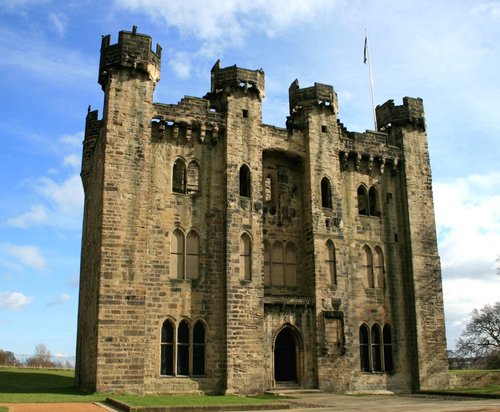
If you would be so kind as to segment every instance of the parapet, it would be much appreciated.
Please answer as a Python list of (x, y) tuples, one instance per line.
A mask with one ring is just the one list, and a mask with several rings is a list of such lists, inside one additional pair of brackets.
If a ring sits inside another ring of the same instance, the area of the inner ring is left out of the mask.
[(337, 95), (332, 86), (319, 83), (314, 83), (314, 86), (300, 89), (298, 80), (295, 80), (289, 88), (289, 98), (290, 114), (292, 114), (300, 108), (307, 107), (324, 106), (332, 108), (336, 115), (338, 112), (338, 102)]
[(258, 94), (259, 98), (263, 98), (265, 95), (265, 77), (263, 69), (256, 70), (252, 70), (240, 68), (235, 65), (229, 67), (223, 68), (220, 67), (220, 60), (218, 60), (213, 67), (211, 71), (211, 93), (215, 94), (222, 91), (227, 92), (242, 88), (246, 91), (254, 90)]
[(376, 107), (376, 115), (378, 127), (382, 129), (386, 128), (391, 125), (405, 125), (412, 124), (425, 129), (425, 118), (423, 104), (423, 100), (420, 98), (403, 97), (403, 106), (394, 106), (394, 100), (389, 100), (385, 103)]
[(153, 81), (158, 82), (160, 79), (161, 47), (157, 43), (156, 52), (152, 52), (152, 40), (150, 36), (143, 34), (137, 33), (135, 25), (132, 31), (120, 31), (117, 44), (110, 45), (110, 35), (103, 36), (102, 40), (98, 81), (101, 85), (103, 90), (108, 80), (110, 71), (120, 69), (130, 69), (148, 74)]

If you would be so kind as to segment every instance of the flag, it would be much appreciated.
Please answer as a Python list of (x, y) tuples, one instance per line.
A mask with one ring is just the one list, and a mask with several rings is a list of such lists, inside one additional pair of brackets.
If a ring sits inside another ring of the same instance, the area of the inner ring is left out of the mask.
[(368, 44), (367, 34), (365, 34), (364, 49), (364, 64), (368, 63), (367, 62), (367, 56), (368, 50), (367, 52)]

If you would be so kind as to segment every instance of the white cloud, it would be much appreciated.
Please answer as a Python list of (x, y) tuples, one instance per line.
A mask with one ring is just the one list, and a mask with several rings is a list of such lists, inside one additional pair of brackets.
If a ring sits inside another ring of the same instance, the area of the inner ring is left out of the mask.
[(25, 306), (29, 304), (33, 299), (19, 292), (0, 292), (0, 308), (2, 309), (15, 310), (20, 309)]
[(45, 307), (51, 307), (60, 305), (67, 302), (71, 300), (70, 296), (66, 294), (62, 293), (61, 293), (53, 299), (45, 304)]
[(500, 198), (500, 172), (493, 172), (486, 175), (473, 175), (434, 184), (435, 208), (439, 243), (443, 272), (447, 277), (477, 279), (487, 277), (495, 272), (495, 260), (500, 251)]
[(63, 161), (64, 165), (69, 166), (76, 168), (80, 168), (81, 164), (81, 156), (79, 156), (75, 154), (71, 154), (66, 156), (65, 156)]
[(178, 77), (182, 79), (186, 79), (190, 77), (191, 71), (191, 54), (184, 52), (178, 52), (170, 59), (169, 64), (172, 68), (174, 72)]
[(49, 215), (46, 209), (43, 205), (37, 204), (38, 205), (33, 205), (29, 211), (17, 217), (11, 218), (6, 221), (8, 226), (16, 227), (25, 229), (33, 224), (43, 224), (47, 222), (49, 218)]
[(49, 15), (49, 19), (53, 26), (55, 30), (59, 35), (60, 37), (64, 37), (66, 30), (67, 21), (67, 17), (61, 13), (50, 13)]
[(453, 348), (458, 338), (470, 319), (470, 314), (473, 309), (478, 309), (487, 304), (492, 304), (499, 300), (500, 278), (493, 278), (494, 275), (487, 279), (443, 279), (443, 288), (445, 307), (445, 314), (447, 326), (448, 348)]
[(72, 134), (64, 135), (60, 138), (60, 142), (69, 147), (73, 149), (77, 149), (81, 151), (83, 139), (84, 139), (84, 133), (83, 131)]
[(13, 70), (23, 73), (27, 72), (38, 77), (61, 84), (61, 83), (91, 81), (94, 76), (96, 63), (82, 57), (77, 49), (61, 49), (46, 41), (42, 37), (34, 38), (30, 33), (14, 32), (0, 27), (0, 37), (3, 39), (0, 43), (0, 54), (2, 58), (0, 61), (0, 67), (9, 67)]
[(47, 269), (47, 262), (45, 258), (42, 254), (37, 246), (27, 245), (23, 246), (19, 246), (10, 244), (5, 244), (1, 246), (7, 253), (18, 260), (21, 265), (25, 267), (29, 267), (39, 271), (43, 271)]
[(36, 190), (55, 204), (56, 208), (56, 212), (61, 213), (67, 217), (73, 217), (80, 216), (80, 212), (83, 204), (83, 191), (79, 174), (75, 174), (60, 182), (47, 177), (45, 177), (38, 179)]

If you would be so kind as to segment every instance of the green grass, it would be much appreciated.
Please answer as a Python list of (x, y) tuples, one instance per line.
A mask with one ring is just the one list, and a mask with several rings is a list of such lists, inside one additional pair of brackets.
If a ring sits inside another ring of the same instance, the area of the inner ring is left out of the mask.
[(151, 395), (147, 396), (117, 395), (113, 395), (112, 398), (118, 400), (131, 406), (186, 406), (209, 405), (219, 405), (236, 404), (240, 405), (247, 404), (257, 404), (268, 403), (282, 400), (283, 398), (278, 398), (272, 395), (250, 396), (247, 397), (235, 396), (155, 396)]
[(465, 369), (461, 370), (450, 370), (450, 374), (451, 373), (459, 375), (484, 373), (496, 372), (500, 372), (500, 368), (499, 370), (478, 370), (468, 369)]
[(18, 403), (22, 402), (31, 403), (64, 402), (88, 402), (103, 401), (107, 396), (103, 394), (95, 394), (89, 395), (80, 393), (74, 386), (74, 370), (49, 369), (13, 368), (0, 368), (0, 402), (13, 402)]
[[(284, 399), (282, 397), (278, 398), (271, 395), (266, 395), (247, 397), (229, 396), (148, 396), (101, 394), (93, 394), (89, 395), (80, 393), (74, 386), (74, 370), (46, 369), (0, 368), (0, 402), (27, 403), (91, 402), (102, 401), (109, 397), (133, 406), (176, 406), (242, 404), (262, 404)], [(5, 412), (8, 410), (0, 408), (0, 412)]]
[(6, 407), (0, 406), (0, 412), (8, 412), (8, 408)]
[(491, 394), (500, 395), (500, 385), (490, 385), (485, 387), (479, 388), (463, 388), (449, 389), (443, 390), (443, 392), (450, 393), (455, 393), (460, 394), (458, 393), (469, 394)]

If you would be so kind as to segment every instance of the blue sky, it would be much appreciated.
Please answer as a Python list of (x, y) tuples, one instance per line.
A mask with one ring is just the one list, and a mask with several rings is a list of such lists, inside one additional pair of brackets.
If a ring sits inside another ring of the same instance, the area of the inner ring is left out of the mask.
[(495, 260), (500, 251), (500, 72), (500, 1), (318, 0), (223, 0), (212, 2), (201, 0), (125, 0), (101, 1), (0, 0), (0, 187), (0, 348), (20, 354), (32, 354), (36, 344), (43, 343), (55, 354), (73, 356), (75, 351), (81, 224), (83, 196), (79, 174), (83, 130), (88, 104), (102, 111), (103, 95), (97, 80), (101, 35), (111, 34), (114, 44), (119, 30), (131, 30), (133, 24), (163, 47), (162, 78), (155, 91), (155, 101), (174, 104), (185, 95), (203, 96), (210, 88), (210, 69), (219, 57), (223, 66), (235, 65), (251, 69), (263, 68), (266, 74), (265, 123), (284, 126), (288, 108), (288, 87), (296, 77), (303, 88), (317, 82), (332, 84), (339, 96), (340, 119), (349, 130), (360, 131), (372, 128), (370, 89), (367, 68), (363, 63), (364, 29), (368, 29), (377, 104), (393, 98), (398, 105), (405, 95), (424, 99), (433, 176), (439, 244), (442, 264), (448, 344), (452, 349), (472, 309), (500, 299), (500, 276), (495, 275)]

